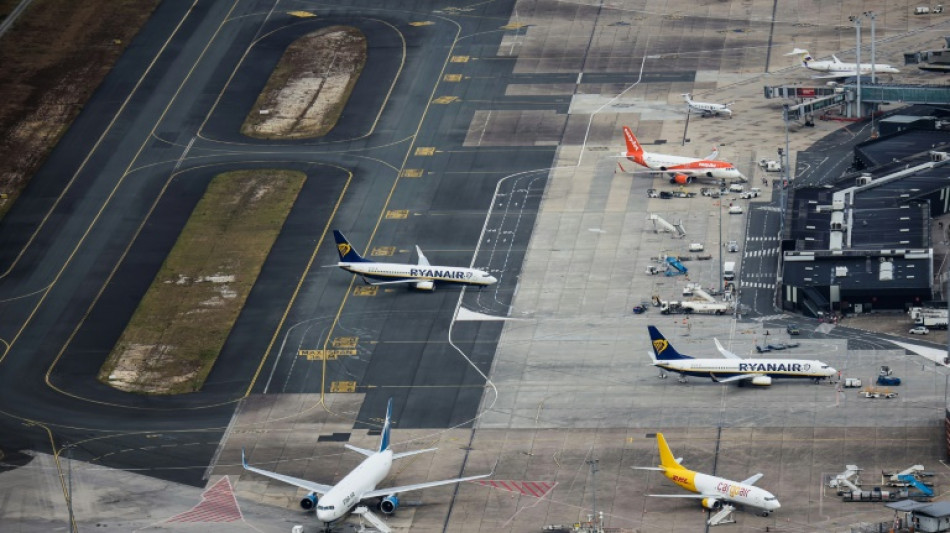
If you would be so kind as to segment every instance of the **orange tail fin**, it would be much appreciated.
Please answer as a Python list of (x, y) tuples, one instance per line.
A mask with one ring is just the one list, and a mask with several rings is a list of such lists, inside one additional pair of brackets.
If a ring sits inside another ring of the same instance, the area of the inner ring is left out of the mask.
[(644, 150), (631, 130), (627, 127), (623, 125), (623, 130), (627, 151), (627, 157), (633, 161), (643, 166), (647, 166), (644, 160)]

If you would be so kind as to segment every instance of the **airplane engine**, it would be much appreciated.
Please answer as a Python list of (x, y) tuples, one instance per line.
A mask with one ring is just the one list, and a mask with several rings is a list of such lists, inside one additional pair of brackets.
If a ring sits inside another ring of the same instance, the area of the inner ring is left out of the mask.
[(702, 506), (708, 510), (712, 510), (716, 511), (722, 508), (722, 502), (715, 498), (702, 498)]
[(759, 386), (768, 386), (772, 384), (772, 378), (768, 376), (757, 376), (751, 379), (751, 384)]
[(300, 507), (305, 510), (313, 510), (316, 506), (318, 501), (317, 497), (315, 493), (311, 493), (300, 501)]
[(691, 183), (694, 179), (690, 176), (685, 174), (678, 173), (674, 174), (670, 180), (670, 183), (683, 185)]
[(385, 514), (390, 515), (394, 513), (399, 506), (399, 498), (395, 495), (391, 495), (384, 498), (380, 501), (379, 506), (380, 511)]
[(421, 281), (414, 284), (414, 286), (417, 290), (432, 291), (434, 290), (434, 281)]

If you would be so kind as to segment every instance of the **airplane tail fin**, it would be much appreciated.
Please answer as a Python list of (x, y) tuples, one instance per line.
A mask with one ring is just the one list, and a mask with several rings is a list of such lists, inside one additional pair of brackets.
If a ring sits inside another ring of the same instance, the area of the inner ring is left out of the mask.
[(650, 325), (648, 328), (650, 334), (653, 350), (655, 360), (667, 361), (672, 360), (693, 359), (691, 357), (681, 354), (675, 350), (669, 342), (655, 326)]
[(390, 434), (393, 400), (391, 397), (388, 401), (386, 414), (384, 423), (381, 434), (381, 438), (378, 452), (386, 451), (390, 445)]
[(672, 453), (662, 433), (657, 433), (656, 435), (658, 448), (662, 467), (669, 469), (683, 468), (682, 466)]
[(353, 263), (356, 262), (372, 262), (363, 258), (350, 244), (342, 233), (337, 230), (333, 230), (333, 232), (341, 262)]
[(627, 151), (626, 156), (635, 162), (643, 166), (647, 166), (644, 160), (644, 150), (629, 127), (623, 125), (623, 130)]

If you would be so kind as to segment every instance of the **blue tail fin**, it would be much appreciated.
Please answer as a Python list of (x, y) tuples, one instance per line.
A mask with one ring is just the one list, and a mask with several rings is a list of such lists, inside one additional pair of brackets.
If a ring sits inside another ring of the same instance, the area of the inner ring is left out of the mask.
[(360, 256), (343, 235), (343, 234), (336, 230), (333, 230), (333, 232), (341, 262), (346, 262), (350, 263), (357, 262), (372, 262)]
[(693, 359), (691, 357), (678, 353), (658, 329), (652, 325), (648, 327), (654, 354), (656, 360), (670, 360)]
[(381, 439), (378, 452), (381, 452), (387, 450), (390, 444), (390, 433), (392, 414), (393, 399), (391, 397), (388, 401), (386, 415), (383, 428), (381, 434)]

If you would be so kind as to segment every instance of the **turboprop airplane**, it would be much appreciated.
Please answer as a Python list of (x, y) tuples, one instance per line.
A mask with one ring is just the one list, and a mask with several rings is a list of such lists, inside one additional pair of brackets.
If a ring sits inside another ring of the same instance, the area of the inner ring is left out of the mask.
[[(340, 231), (334, 230), (333, 234), (337, 245), (340, 261), (336, 266), (362, 277), (365, 282), (371, 285), (411, 284), (415, 289), (433, 291), (437, 282), (444, 282), (474, 285), (483, 287), (497, 283), (497, 279), (485, 271), (471, 268), (431, 265), (417, 245), (418, 264), (388, 263), (380, 263), (365, 259), (356, 252)], [(370, 282), (371, 278), (385, 281)]]
[[(815, 61), (806, 49), (795, 48), (794, 50), (786, 54), (785, 56), (800, 55), (802, 64), (806, 69), (827, 74), (813, 77), (816, 79), (825, 79), (854, 77), (860, 75), (866, 75), (872, 72), (872, 63), (861, 63), (859, 69), (857, 63), (849, 63), (841, 62), (834, 54), (831, 61)], [(895, 74), (901, 71), (887, 64), (878, 64), (874, 63), (873, 68), (875, 74)]]
[(652, 326), (648, 326), (653, 348), (650, 354), (654, 366), (666, 371), (678, 373), (682, 376), (681, 381), (685, 381), (687, 376), (707, 377), (718, 383), (738, 382), (742, 384), (746, 379), (754, 385), (763, 386), (771, 385), (773, 378), (809, 378), (818, 381), (833, 376), (838, 372), (834, 368), (820, 361), (814, 360), (786, 359), (745, 359), (725, 349), (718, 340), (714, 339), (716, 346), (725, 359), (698, 359), (678, 353), (657, 328)]
[(715, 160), (718, 155), (718, 148), (714, 150), (707, 158), (700, 159), (673, 155), (650, 153), (644, 150), (630, 129), (624, 125), (623, 130), (627, 151), (624, 156), (631, 161), (656, 172), (670, 174), (670, 183), (681, 184), (687, 184), (700, 177), (713, 178), (719, 182), (725, 179), (739, 179), (743, 181), (748, 181), (731, 163)]
[(366, 450), (345, 443), (345, 447), (368, 457), (335, 485), (326, 485), (250, 466), (247, 463), (242, 448), (242, 462), (244, 469), (310, 491), (299, 503), (304, 510), (316, 509), (316, 518), (324, 523), (328, 531), (332, 523), (342, 518), (365, 499), (381, 498), (378, 505), (380, 511), (388, 515), (393, 514), (399, 506), (398, 494), (433, 487), (458, 483), (488, 477), (491, 473), (487, 474), (380, 489), (375, 487), (389, 475), (393, 460), (436, 450), (435, 448), (396, 453), (389, 448), (393, 401), (391, 397), (388, 402), (386, 414), (378, 450)]
[(682, 495), (648, 494), (653, 497), (688, 498), (701, 499), (702, 506), (708, 510), (720, 510), (726, 502), (758, 509), (764, 517), (780, 507), (780, 503), (772, 493), (754, 485), (764, 474), (758, 473), (740, 482), (730, 480), (693, 471), (682, 466), (679, 459), (675, 458), (661, 433), (656, 434), (661, 464), (657, 467), (631, 467), (635, 469), (660, 471), (677, 485), (696, 494)]
[(691, 95), (687, 93), (682, 94), (687, 104), (689, 109), (694, 112), (699, 113), (704, 117), (723, 115), (728, 115), (731, 119), (732, 111), (729, 107), (732, 103), (721, 104), (704, 102), (698, 102), (691, 99)]

